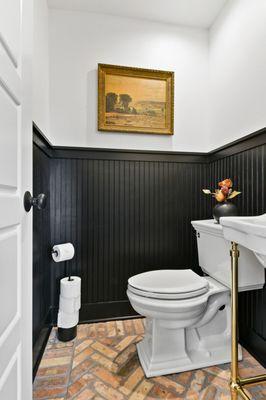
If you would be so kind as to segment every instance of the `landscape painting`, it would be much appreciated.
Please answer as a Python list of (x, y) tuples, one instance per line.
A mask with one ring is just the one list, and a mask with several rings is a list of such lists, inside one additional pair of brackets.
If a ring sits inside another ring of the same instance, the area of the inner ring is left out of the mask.
[(99, 80), (99, 89), (98, 98), (99, 102), (98, 117), (98, 129), (104, 131), (132, 132), (143, 133), (166, 134), (173, 135), (173, 72), (126, 67), (99, 64), (98, 74)]

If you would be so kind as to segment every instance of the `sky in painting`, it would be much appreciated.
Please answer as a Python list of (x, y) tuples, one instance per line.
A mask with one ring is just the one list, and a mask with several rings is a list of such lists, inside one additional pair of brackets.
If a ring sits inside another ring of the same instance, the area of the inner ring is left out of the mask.
[(160, 80), (151, 79), (135, 77), (131, 77), (115, 75), (106, 74), (105, 81), (105, 94), (110, 92), (114, 92), (117, 94), (129, 94), (133, 99), (132, 104), (136, 103), (139, 101), (153, 101), (166, 102), (166, 81)]

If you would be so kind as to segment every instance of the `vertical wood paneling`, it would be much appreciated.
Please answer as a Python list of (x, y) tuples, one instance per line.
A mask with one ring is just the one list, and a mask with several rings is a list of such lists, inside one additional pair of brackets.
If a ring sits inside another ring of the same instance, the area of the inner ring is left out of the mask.
[[(71, 241), (76, 249), (75, 259), (71, 262), (73, 273), (82, 276), (82, 304), (88, 304), (127, 300), (126, 292), (127, 280), (130, 276), (148, 270), (162, 268), (191, 268), (198, 269), (195, 238), (190, 223), (191, 219), (207, 218), (205, 200), (200, 189), (207, 184), (207, 163), (195, 164), (154, 161), (142, 161), (53, 159), (52, 164), (52, 187), (55, 189), (52, 194), (51, 203), (57, 210), (51, 221), (52, 244)], [(53, 306), (57, 307), (59, 280), (65, 273), (63, 266), (53, 264), (52, 269), (56, 288), (53, 298)]]
[[(235, 201), (239, 209), (239, 215), (251, 216), (266, 213), (265, 192), (266, 194), (265, 183), (266, 160), (265, 156), (266, 146), (262, 145), (240, 153), (211, 163), (211, 182), (213, 184), (227, 177), (231, 177), (234, 181), (234, 186), (239, 189), (242, 193)], [(239, 306), (240, 338), (243, 344), (259, 359), (266, 364), (266, 285), (264, 289), (239, 294)]]
[(46, 339), (47, 333), (51, 318), (50, 316), (51, 298), (51, 280), (50, 257), (50, 242), (51, 238), (50, 227), (50, 206), (49, 202), (50, 194), (50, 160), (48, 156), (35, 145), (33, 147), (33, 195), (36, 196), (40, 193), (45, 193), (48, 199), (46, 209), (41, 211), (33, 209), (33, 367), (35, 371), (37, 367), (38, 358), (42, 351)]

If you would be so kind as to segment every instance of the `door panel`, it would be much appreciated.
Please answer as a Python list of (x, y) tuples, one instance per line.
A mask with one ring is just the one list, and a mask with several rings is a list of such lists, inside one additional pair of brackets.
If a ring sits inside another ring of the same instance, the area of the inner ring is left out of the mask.
[(0, 133), (1, 131), (0, 140), (0, 179), (1, 185), (3, 185), (7, 188), (17, 188), (17, 175), (18, 171), (17, 166), (17, 137), (18, 115), (17, 105), (14, 104), (13, 99), (12, 101), (6, 92), (0, 87), (0, 108), (1, 112), (0, 125)]
[(2, 90), (6, 91), (11, 100), (13, 100), (16, 105), (20, 105), (21, 99), (21, 83), (20, 72), (19, 68), (14, 68), (14, 67), (10, 59), (9, 59), (5, 50), (1, 45), (0, 41), (0, 85), (2, 86)]
[(32, 23), (32, 0), (12, 0), (0, 1), (0, 271), (1, 275), (0, 280), (0, 400), (32, 400), (31, 379), (32, 370), (31, 365), (31, 322), (32, 310), (31, 306), (32, 290), (31, 286), (32, 278), (31, 246), (32, 224), (31, 213), (27, 214), (23, 207), (23, 195), (26, 190), (31, 191), (32, 171), (32, 136), (31, 99)]
[(19, 63), (20, 50), (21, 28), (21, 0), (9, 0), (7, 1), (0, 1), (0, 24), (1, 28), (0, 35), (0, 41), (5, 48), (8, 56), (16, 68)]
[[(0, 304), (6, 305), (2, 309), (1, 317), (0, 322), (0, 337), (8, 327), (18, 312), (17, 306), (18, 292), (18, 251), (17, 253), (18, 241), (16, 229), (15, 227), (10, 233), (6, 234), (0, 234), (0, 265), (7, 268), (9, 271), (9, 273), (3, 273), (1, 278), (2, 282), (2, 289), (0, 293)], [(9, 293), (13, 293), (10, 297)]]
[(11, 358), (6, 368), (5, 369), (5, 373), (0, 381), (0, 399), (4, 399), (13, 400), (21, 399), (21, 391), (20, 368), (20, 348), (18, 348)]
[[(0, 217), (1, 215), (0, 222), (0, 229), (6, 229), (13, 226), (20, 223), (20, 216), (21, 200), (18, 195), (13, 195), (11, 189), (7, 189), (6, 186), (4, 186), (0, 184), (0, 211)], [(9, 190), (10, 194), (8, 192)]]

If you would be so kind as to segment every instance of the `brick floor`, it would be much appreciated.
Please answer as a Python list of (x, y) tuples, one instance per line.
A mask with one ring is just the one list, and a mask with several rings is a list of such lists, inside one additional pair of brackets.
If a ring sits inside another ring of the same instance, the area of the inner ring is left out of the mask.
[[(53, 329), (48, 342), (34, 382), (34, 399), (65, 400), (126, 400), (182, 399), (189, 400), (230, 400), (228, 385), (230, 373), (228, 364), (216, 366), (198, 370), (154, 378), (146, 379), (138, 360), (135, 343), (141, 340), (144, 330), (144, 319), (117, 321), (103, 323), (78, 325), (77, 338), (71, 342), (63, 343), (58, 341), (56, 335), (56, 329)], [(248, 353), (244, 349), (244, 360), (240, 363), (241, 375), (245, 376), (265, 373), (263, 367)], [(248, 392), (254, 400), (266, 400), (266, 384), (249, 386)]]

